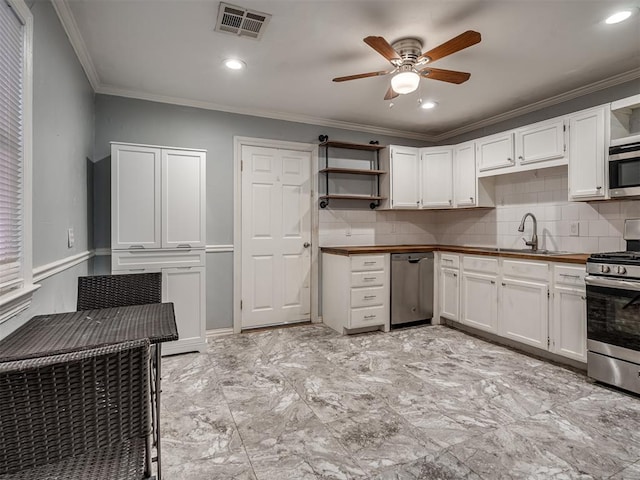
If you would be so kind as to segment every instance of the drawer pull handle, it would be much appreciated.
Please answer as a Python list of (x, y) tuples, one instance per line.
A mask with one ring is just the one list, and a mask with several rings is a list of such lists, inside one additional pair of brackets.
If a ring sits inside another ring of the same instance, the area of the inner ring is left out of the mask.
[(177, 248), (191, 248), (191, 245), (189, 244), (181, 244), (177, 245)]
[(377, 317), (377, 315), (373, 314), (369, 315), (366, 315), (362, 318), (367, 319), (372, 319)]
[(442, 261), (444, 262), (448, 262), (453, 263), (453, 259), (445, 258), (443, 258)]
[(364, 276), (363, 281), (375, 281), (376, 279), (376, 277), (365, 277)]
[(142, 245), (133, 245), (129, 246), (129, 249), (142, 249), (146, 248)]
[(563, 277), (574, 278), (579, 279), (580, 277), (580, 275), (566, 274), (562, 273), (559, 275)]
[(364, 265), (374, 265), (378, 262), (374, 261), (366, 261), (365, 260)]
[(377, 295), (367, 295), (362, 298), (365, 300), (371, 300), (377, 298)]

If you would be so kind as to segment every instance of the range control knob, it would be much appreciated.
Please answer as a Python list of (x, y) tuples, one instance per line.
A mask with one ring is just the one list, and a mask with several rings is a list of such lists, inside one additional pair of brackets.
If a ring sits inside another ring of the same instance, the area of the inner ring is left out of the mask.
[(601, 273), (609, 273), (610, 271), (610, 267), (607, 265), (601, 265), (600, 270)]
[(617, 273), (620, 274), (626, 274), (626, 268), (623, 266), (618, 266), (617, 269)]

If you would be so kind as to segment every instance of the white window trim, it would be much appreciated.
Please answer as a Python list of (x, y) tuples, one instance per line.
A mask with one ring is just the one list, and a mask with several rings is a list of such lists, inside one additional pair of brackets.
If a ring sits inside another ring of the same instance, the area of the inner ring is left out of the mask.
[(32, 137), (33, 81), (33, 17), (29, 8), (23, 0), (0, 0), (8, 3), (24, 24), (25, 41), (23, 87), (24, 91), (23, 106), (23, 239), (22, 277), (24, 283), (21, 289), (8, 292), (0, 297), (0, 324), (26, 309), (30, 306), (33, 293), (38, 289), (39, 285), (33, 285), (32, 257)]

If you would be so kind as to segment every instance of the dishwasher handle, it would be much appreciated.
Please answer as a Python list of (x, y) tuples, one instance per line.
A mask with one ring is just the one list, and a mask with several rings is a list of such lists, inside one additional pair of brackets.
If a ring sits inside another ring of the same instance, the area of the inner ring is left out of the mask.
[(414, 258), (416, 259), (409, 258), (408, 262), (414, 264), (418, 264), (421, 260), (421, 258)]

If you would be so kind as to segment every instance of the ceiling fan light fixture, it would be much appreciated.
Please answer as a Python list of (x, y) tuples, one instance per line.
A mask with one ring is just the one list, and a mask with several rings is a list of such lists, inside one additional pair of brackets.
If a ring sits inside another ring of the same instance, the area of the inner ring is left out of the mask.
[(229, 58), (229, 59), (224, 60), (223, 65), (229, 69), (234, 70), (241, 70), (245, 68), (246, 64), (242, 61), (238, 59), (233, 58)]
[(613, 14), (607, 18), (606, 17), (605, 23), (608, 24), (614, 24), (619, 23), (629, 18), (632, 14), (632, 10), (623, 10), (625, 11), (620, 11)]
[(408, 94), (414, 92), (418, 87), (420, 80), (420, 76), (416, 72), (412, 71), (404, 71), (398, 73), (392, 77), (391, 81), (391, 85), (394, 91), (399, 94)]

